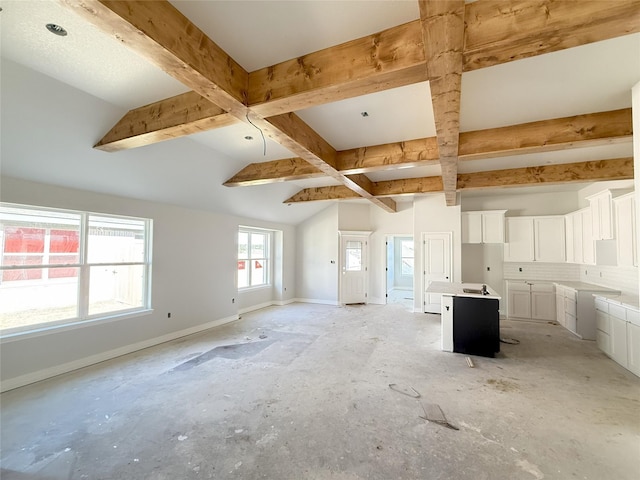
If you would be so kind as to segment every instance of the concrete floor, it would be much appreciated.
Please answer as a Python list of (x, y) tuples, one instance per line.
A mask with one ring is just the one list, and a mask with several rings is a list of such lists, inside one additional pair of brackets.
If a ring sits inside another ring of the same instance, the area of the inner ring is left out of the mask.
[[(457, 479), (615, 479), (640, 479), (640, 380), (605, 357), (592, 342), (580, 341), (557, 325), (502, 321), (502, 336), (520, 340), (520, 345), (503, 345), (499, 358), (473, 357), (476, 367), (469, 368), (463, 355), (439, 352), (439, 316), (410, 313), (400, 305), (339, 307), (297, 304), (273, 307), (245, 315), (242, 321), (2, 394), (2, 480), (27, 479), (318, 479)], [(458, 431), (419, 418), (424, 412), (421, 403), (428, 409), (436, 403)], [(409, 393), (413, 388), (422, 395), (419, 400), (390, 389), (390, 383)]]

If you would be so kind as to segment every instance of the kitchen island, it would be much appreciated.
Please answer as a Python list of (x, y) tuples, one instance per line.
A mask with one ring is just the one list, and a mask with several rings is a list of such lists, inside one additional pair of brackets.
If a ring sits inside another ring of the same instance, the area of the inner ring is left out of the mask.
[(500, 351), (499, 322), (499, 301), (501, 297), (491, 287), (481, 284), (469, 283), (432, 282), (425, 292), (442, 295), (441, 307), (441, 349), (445, 351), (492, 357)]

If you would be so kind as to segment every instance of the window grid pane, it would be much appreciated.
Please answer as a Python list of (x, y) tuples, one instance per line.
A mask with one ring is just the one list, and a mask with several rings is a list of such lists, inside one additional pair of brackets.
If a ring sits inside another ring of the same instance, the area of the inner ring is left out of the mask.
[[(13, 205), (0, 203), (0, 331), (5, 333), (29, 330), (50, 323), (54, 324), (74, 322), (93, 316), (129, 310), (139, 310), (149, 306), (148, 274), (151, 261), (146, 252), (152, 221), (138, 218), (98, 215), (78, 212)], [(107, 263), (92, 272), (84, 259), (84, 245), (90, 245), (92, 252), (91, 260), (96, 263)], [(111, 276), (97, 273), (100, 268), (111, 270)], [(89, 297), (89, 307), (78, 299)], [(118, 265), (126, 262), (133, 265)]]

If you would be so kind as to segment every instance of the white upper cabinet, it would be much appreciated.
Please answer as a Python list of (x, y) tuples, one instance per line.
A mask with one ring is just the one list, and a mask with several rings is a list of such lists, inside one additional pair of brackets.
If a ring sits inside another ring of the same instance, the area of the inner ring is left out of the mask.
[(605, 190), (594, 195), (587, 197), (590, 205), (592, 221), (592, 230), (593, 240), (606, 240), (614, 238), (612, 206), (612, 195), (610, 190)]
[(589, 265), (595, 265), (595, 251), (592, 228), (592, 211), (590, 208), (586, 208), (579, 211), (582, 218), (582, 261), (581, 263)]
[(554, 263), (561, 262), (565, 262), (565, 233), (564, 216), (550, 216), (548, 217), (534, 217), (534, 247), (535, 245), (534, 256), (536, 261)]
[(635, 200), (635, 193), (633, 192), (614, 199), (615, 215), (616, 220), (615, 224), (617, 251), (618, 256), (617, 263), (620, 266), (638, 266), (637, 250), (636, 246), (637, 242), (636, 227)]
[(504, 260), (508, 262), (530, 262), (534, 261), (556, 263), (565, 261), (565, 227), (564, 216), (546, 216), (542, 217), (506, 217), (506, 227), (507, 235), (504, 252)]
[(505, 219), (506, 233), (506, 241), (504, 249), (504, 260), (508, 262), (513, 261), (522, 261), (529, 262), (534, 261), (534, 240), (533, 217), (508, 217)]
[(461, 217), (462, 227), (462, 243), (470, 243), (474, 244), (489, 243), (504, 243), (504, 215), (507, 210), (499, 210), (495, 211), (463, 212)]

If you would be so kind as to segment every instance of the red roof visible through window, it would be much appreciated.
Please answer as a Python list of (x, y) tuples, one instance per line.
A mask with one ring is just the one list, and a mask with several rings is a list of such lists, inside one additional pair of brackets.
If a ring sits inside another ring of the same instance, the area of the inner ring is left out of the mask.
[(4, 253), (43, 253), (44, 249), (45, 229), (31, 228), (11, 227), (5, 227), (5, 238)]
[(79, 232), (71, 230), (54, 230), (52, 229), (50, 233), (50, 253), (74, 253), (79, 251)]

